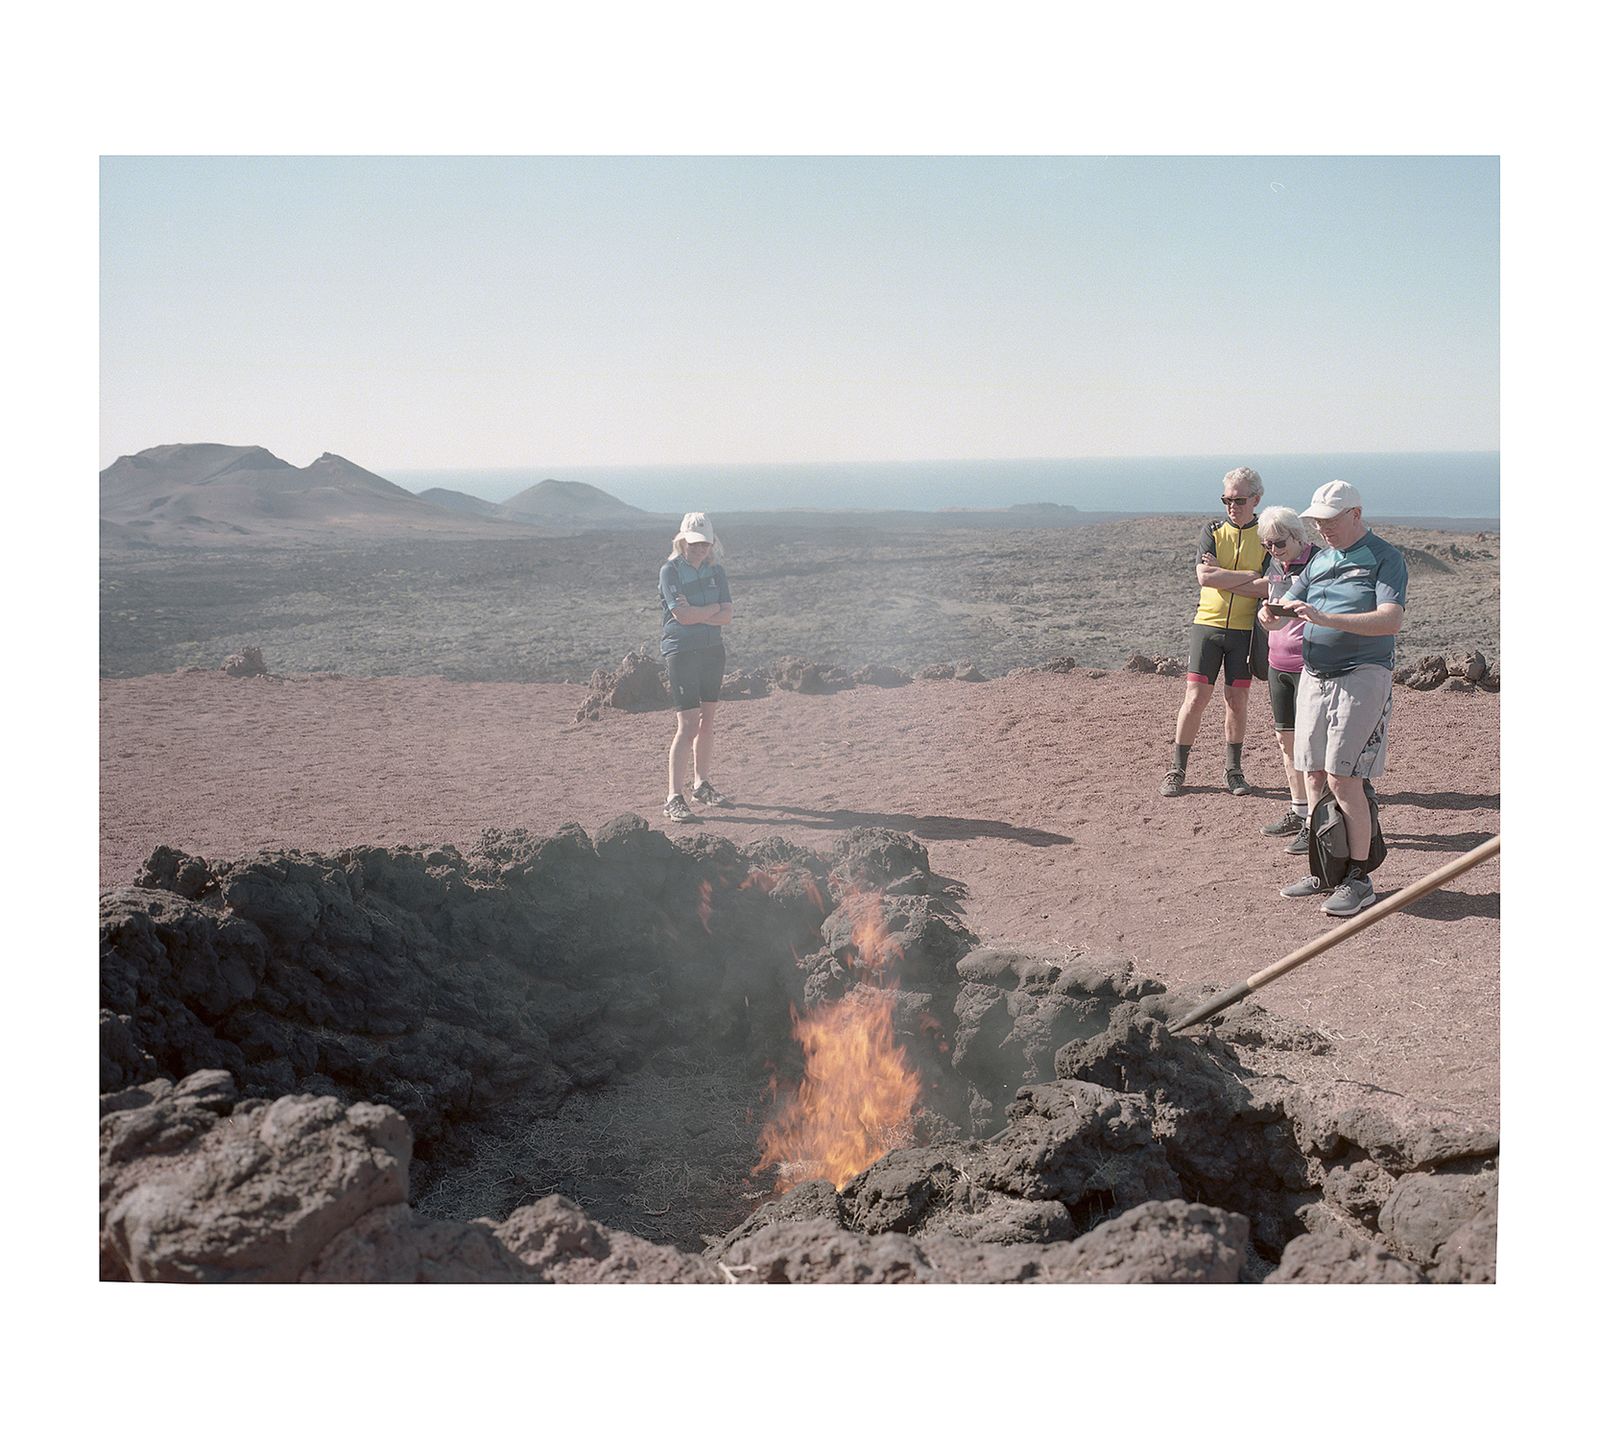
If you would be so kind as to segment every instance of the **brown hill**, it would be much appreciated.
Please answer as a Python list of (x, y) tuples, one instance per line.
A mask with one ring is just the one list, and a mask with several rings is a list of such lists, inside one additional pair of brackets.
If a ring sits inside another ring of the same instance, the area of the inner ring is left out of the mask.
[(417, 497), (429, 504), (452, 513), (488, 518), (497, 517), (501, 507), (495, 503), (464, 492), (442, 487), (433, 487), (419, 492)]
[(587, 483), (546, 479), (518, 493), (499, 507), (502, 514), (517, 519), (550, 522), (626, 521), (630, 519), (649, 520), (656, 518)]
[(295, 467), (261, 447), (212, 444), (183, 444), (156, 447), (119, 459), (100, 474), (101, 522), (121, 529), (104, 533), (157, 544), (372, 538), (412, 533), (485, 533), (485, 523), (477, 517), (443, 511), (389, 481), (337, 455), (325, 453), (306, 467)]

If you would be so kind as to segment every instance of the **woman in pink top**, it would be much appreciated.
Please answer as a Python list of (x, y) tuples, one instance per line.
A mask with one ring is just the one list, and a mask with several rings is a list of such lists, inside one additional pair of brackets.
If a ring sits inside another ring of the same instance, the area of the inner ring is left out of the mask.
[[(1268, 633), (1268, 691), (1292, 805), (1281, 819), (1261, 828), (1264, 835), (1293, 837), (1285, 853), (1307, 854), (1309, 841), (1306, 777), (1293, 766), (1296, 700), (1303, 663), (1301, 650), (1304, 622), (1294, 619), (1274, 619), (1263, 611), (1257, 620)], [(1273, 506), (1260, 512), (1257, 533), (1271, 560), (1266, 574), (1268, 602), (1278, 601), (1314, 553), (1299, 515), (1288, 506)]]

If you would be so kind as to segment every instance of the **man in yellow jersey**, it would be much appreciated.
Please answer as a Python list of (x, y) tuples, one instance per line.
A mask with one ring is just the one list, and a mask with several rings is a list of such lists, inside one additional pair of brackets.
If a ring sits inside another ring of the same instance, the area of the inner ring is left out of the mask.
[(1224, 729), (1226, 752), (1223, 778), (1231, 794), (1242, 795), (1250, 791), (1242, 770), (1242, 751), (1251, 674), (1248, 656), (1259, 596), (1265, 592), (1264, 573), (1269, 559), (1257, 533), (1256, 510), (1264, 493), (1260, 475), (1249, 467), (1238, 467), (1223, 476), (1222, 500), (1227, 518), (1206, 522), (1196, 554), (1196, 576), (1202, 590), (1191, 630), (1186, 692), (1177, 718), (1173, 762), (1159, 789), (1162, 796), (1178, 796), (1185, 786), (1189, 753), (1220, 671), (1223, 679), (1226, 710)]

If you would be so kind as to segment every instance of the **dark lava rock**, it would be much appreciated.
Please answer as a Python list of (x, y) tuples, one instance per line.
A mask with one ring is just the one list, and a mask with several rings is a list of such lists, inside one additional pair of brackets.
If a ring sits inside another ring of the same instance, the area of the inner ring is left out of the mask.
[(1264, 1279), (1267, 1284), (1416, 1284), (1425, 1281), (1421, 1272), (1373, 1242), (1350, 1239), (1329, 1232), (1298, 1236), (1285, 1247), (1280, 1265)]
[(598, 669), (591, 674), (588, 694), (574, 717), (580, 721), (595, 718), (605, 709), (639, 712), (663, 708), (670, 702), (663, 665), (656, 659), (641, 651), (627, 653), (614, 671)]
[(238, 678), (265, 676), (269, 673), (260, 648), (256, 646), (246, 646), (242, 652), (228, 655), (219, 667), (224, 674)]
[(885, 687), (896, 687), (909, 684), (912, 678), (907, 672), (893, 665), (874, 663), (870, 663), (859, 668), (853, 672), (851, 677), (856, 684)]
[[(715, 834), (672, 840), (627, 814), (596, 831), (486, 832), (472, 850), (359, 847), (330, 857), (278, 851), (220, 863), (158, 850), (133, 886), (103, 896), (101, 961), (102, 1265), (106, 1278), (604, 1283), (1190, 1281), (1424, 1278), (1482, 1283), (1495, 1276), (1495, 1133), (1348, 1081), (1292, 1084), (1274, 1073), (1273, 1055), (1307, 1048), (1307, 1033), (1250, 1005), (1185, 1036), (1166, 1027), (1194, 998), (1082, 955), (983, 946), (930, 884), (926, 849), (910, 837), (874, 828), (847, 833), (829, 861), (776, 838), (742, 849)], [(887, 997), (893, 1035), (920, 1081), (910, 1140), (842, 1185), (811, 1182), (748, 1210), (769, 1083), (799, 1078), (794, 1013), (871, 989)]]
[(1157, 667), (1155, 661), (1149, 657), (1139, 653), (1134, 653), (1130, 657), (1124, 668), (1129, 671), (1136, 673), (1155, 673)]
[(1411, 1173), (1400, 1178), (1378, 1217), (1379, 1230), (1400, 1254), (1424, 1264), (1436, 1263), (1445, 1244), (1466, 1225), (1477, 1220), (1493, 1220), (1497, 1207), (1497, 1177), (1491, 1172), (1484, 1174), (1443, 1174)]
[(927, 848), (908, 834), (879, 827), (853, 827), (835, 843), (832, 856), (832, 879), (838, 889), (880, 890), (900, 894), (927, 894), (931, 876)]

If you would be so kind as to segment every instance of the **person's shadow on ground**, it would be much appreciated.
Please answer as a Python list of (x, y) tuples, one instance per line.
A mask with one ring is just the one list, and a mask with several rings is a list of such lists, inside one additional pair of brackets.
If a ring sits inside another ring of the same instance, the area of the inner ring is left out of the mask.
[(1499, 920), (1501, 912), (1499, 893), (1471, 893), (1446, 890), (1436, 890), (1422, 897), (1406, 908), (1406, 913), (1421, 919), (1451, 922), (1471, 918)]
[[(717, 814), (718, 820), (752, 823), (770, 823), (774, 820), (807, 828), (841, 830), (863, 826), (885, 827), (909, 833), (922, 840), (966, 840), (989, 838), (1012, 841), (1035, 847), (1071, 845), (1072, 837), (1043, 830), (1012, 825), (1005, 822), (967, 817), (933, 816), (841, 810), (826, 811), (786, 805), (765, 805), (737, 802)], [(740, 816), (735, 811), (762, 812), (758, 815)]]
[(1436, 834), (1414, 834), (1403, 832), (1394, 832), (1384, 829), (1384, 840), (1392, 848), (1460, 854), (1464, 854), (1493, 838), (1496, 832), (1459, 832)]
[(1427, 793), (1407, 792), (1387, 793), (1380, 791), (1378, 797), (1380, 807), (1384, 805), (1407, 805), (1425, 809), (1453, 811), (1484, 809), (1499, 811), (1501, 800), (1500, 794), (1468, 794), (1456, 792), (1437, 792)]

